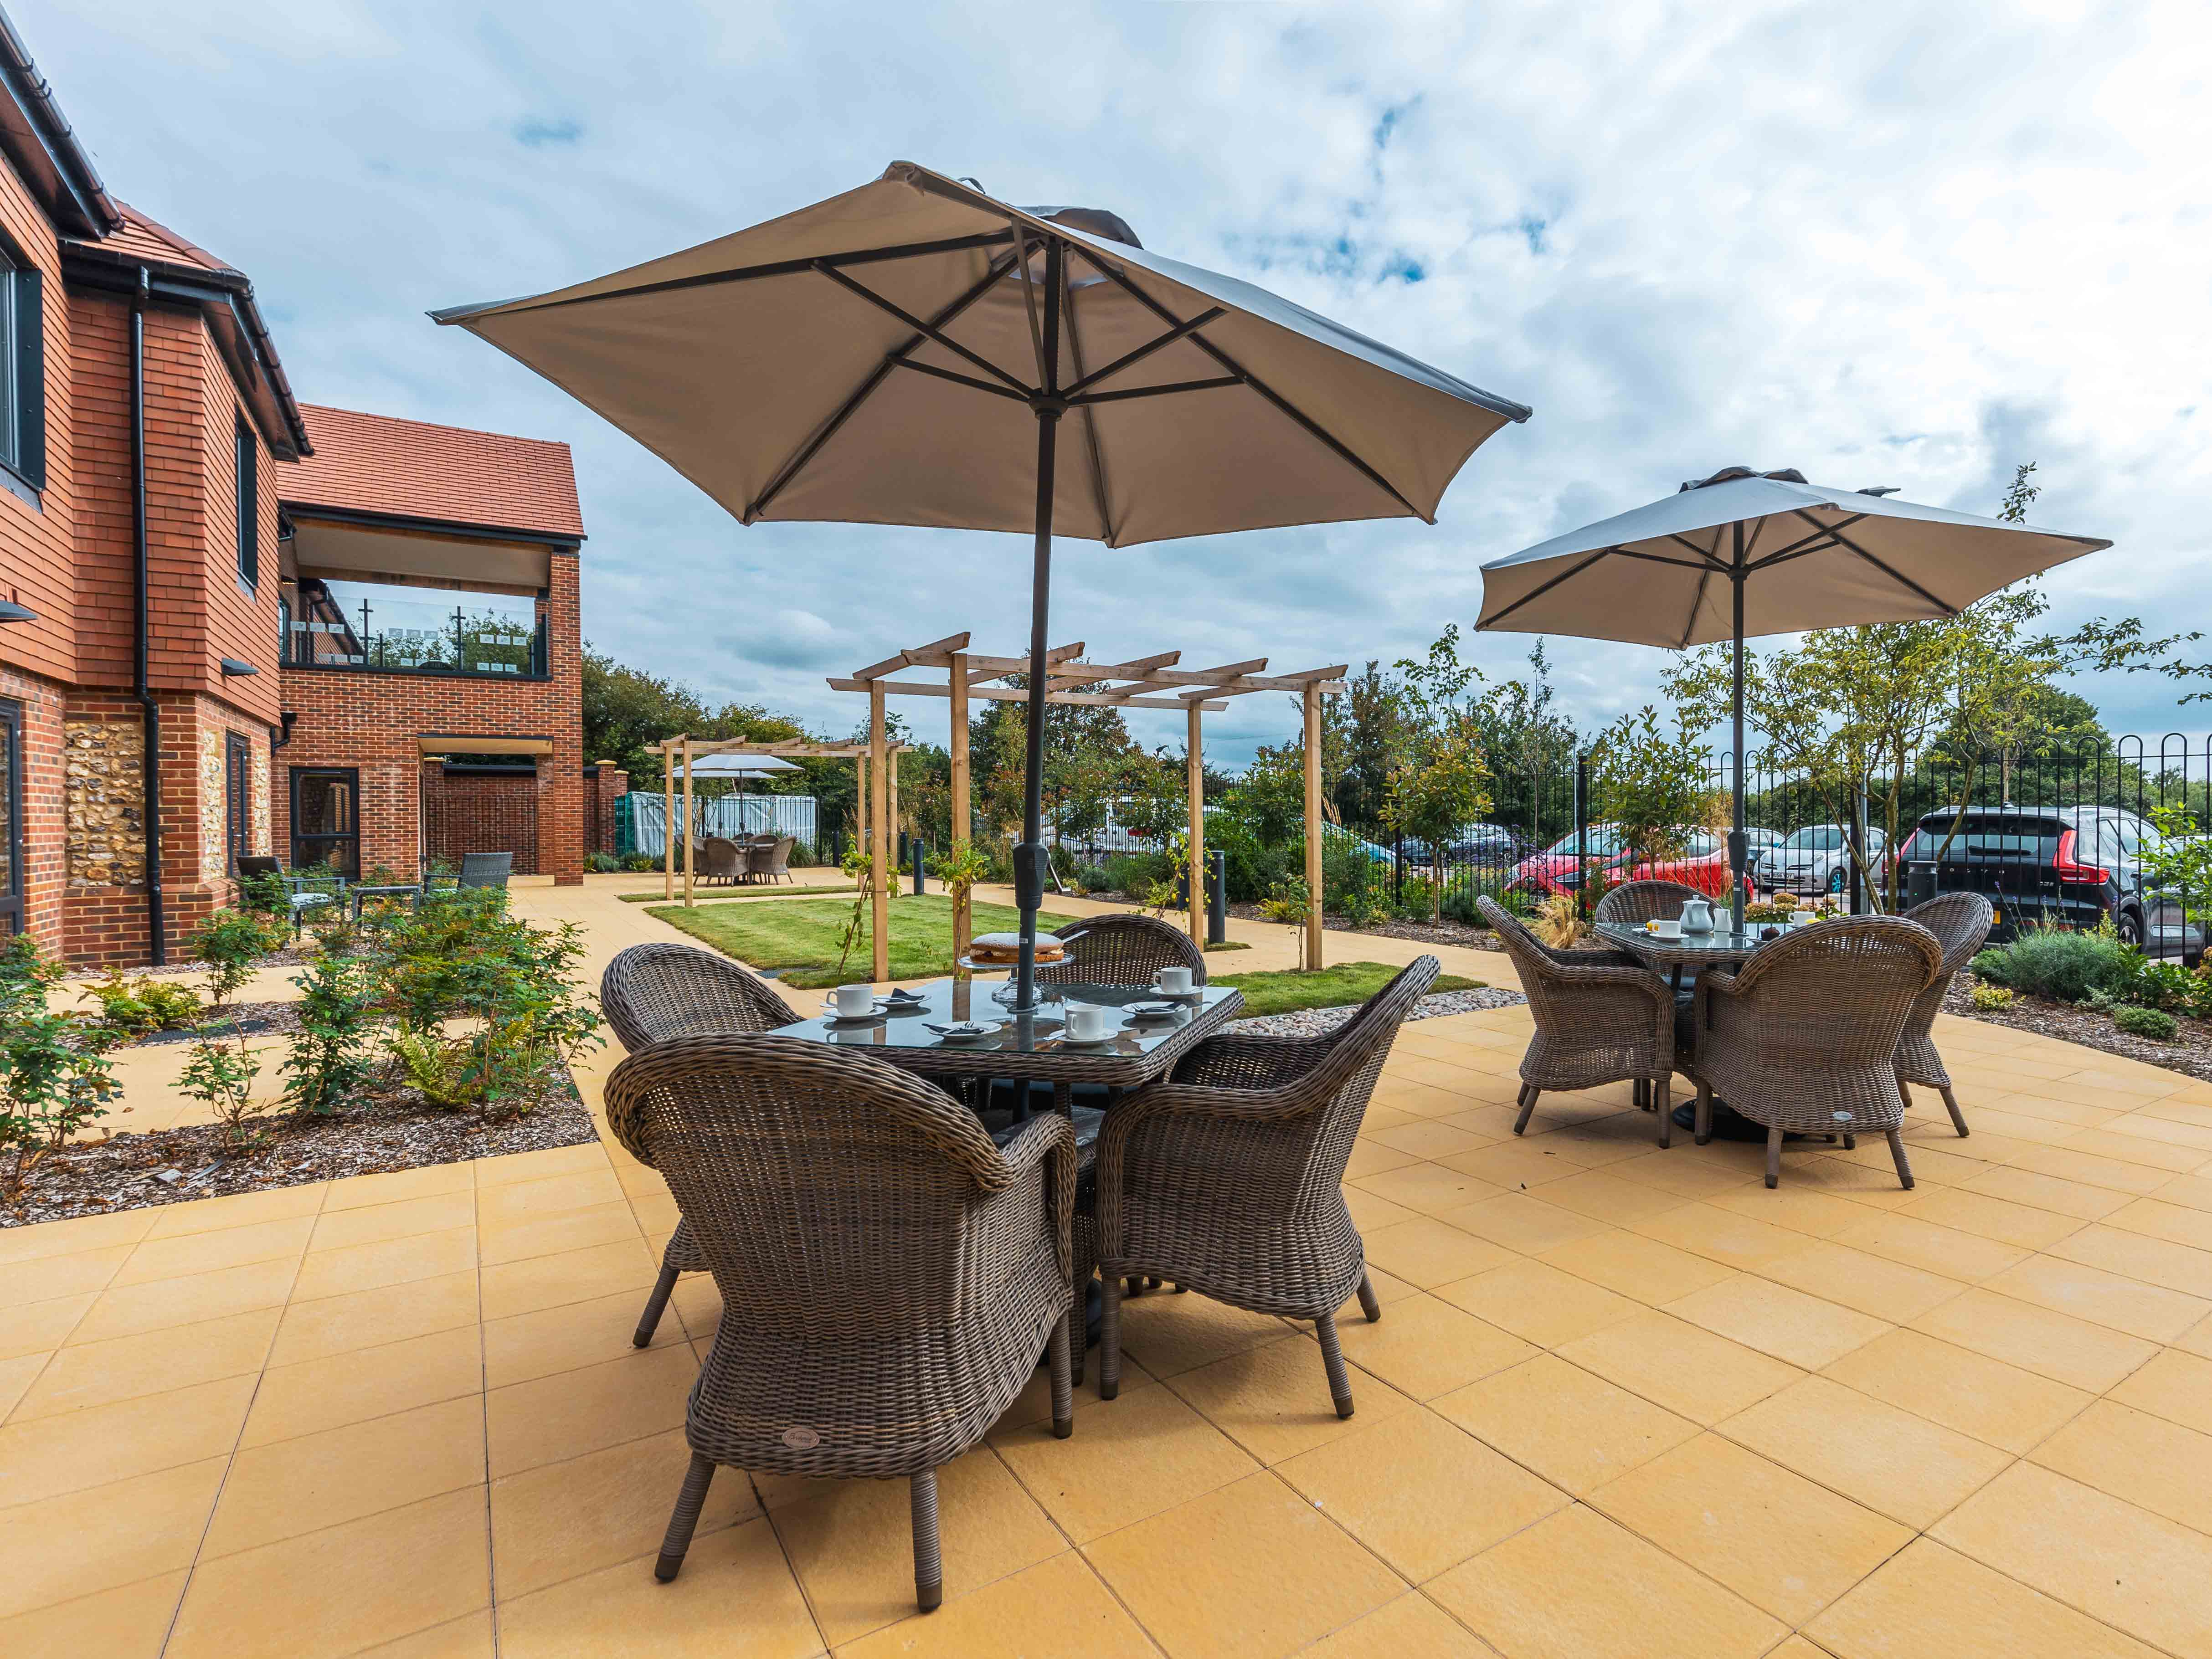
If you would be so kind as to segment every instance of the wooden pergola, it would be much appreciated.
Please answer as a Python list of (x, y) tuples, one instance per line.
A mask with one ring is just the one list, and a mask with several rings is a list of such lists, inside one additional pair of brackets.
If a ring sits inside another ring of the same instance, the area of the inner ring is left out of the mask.
[(694, 907), (695, 873), (692, 855), (696, 823), (693, 809), (693, 762), (709, 754), (777, 759), (852, 759), (857, 763), (858, 809), (866, 823), (871, 799), (871, 773), (884, 781), (880, 793), (887, 796), (893, 817), (896, 812), (897, 757), (907, 744), (827, 744), (802, 739), (765, 742), (741, 739), (695, 741), (681, 734), (657, 746), (664, 761), (665, 847), (664, 897), (673, 900), (676, 872), (675, 802), (678, 769), (681, 769), (684, 809), (684, 903)]
[[(1079, 642), (1051, 649), (1044, 659), (1048, 703), (1102, 707), (1178, 709), (1186, 713), (1188, 811), (1188, 927), (1193, 941), (1203, 947), (1205, 937), (1202, 714), (1224, 710), (1229, 698), (1264, 691), (1291, 692), (1302, 699), (1304, 738), (1305, 876), (1314, 902), (1307, 921), (1306, 960), (1313, 968), (1321, 966), (1321, 697), (1342, 691), (1346, 665), (1270, 675), (1265, 657), (1193, 671), (1179, 668), (1181, 652), (1167, 652), (1130, 661), (1106, 664), (1079, 661), (1086, 647)], [(969, 634), (961, 633), (904, 652), (828, 683), (834, 690), (864, 692), (870, 697), (870, 749), (878, 757), (885, 752), (885, 701), (895, 695), (948, 699), (952, 835), (956, 843), (968, 841), (970, 817), (968, 700), (1025, 702), (1028, 690), (990, 683), (1033, 674), (1031, 657), (969, 653)], [(875, 978), (887, 978), (888, 890), (883, 872), (894, 818), (878, 793), (873, 852)], [(943, 671), (943, 682), (890, 678), (908, 670)]]

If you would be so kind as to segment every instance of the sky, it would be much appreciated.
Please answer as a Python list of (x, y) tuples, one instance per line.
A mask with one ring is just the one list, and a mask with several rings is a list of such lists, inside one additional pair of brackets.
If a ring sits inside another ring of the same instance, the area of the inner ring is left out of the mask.
[[(2017, 462), (2038, 464), (2035, 522), (2115, 542), (2047, 580), (2054, 622), (2142, 614), (2158, 629), (2212, 627), (2203, 578), (2212, 447), (2206, 307), (2212, 289), (2212, 105), (2201, 6), (2039, 3), (1425, 4), (862, 4), (345, 3), (339, 0), (15, 0), (9, 12), (112, 191), (248, 273), (301, 399), (568, 441), (583, 501), (585, 635), (616, 658), (844, 734), (865, 710), (823, 678), (963, 629), (981, 651), (1014, 653), (1027, 641), (1027, 539), (1002, 534), (737, 522), (627, 437), (480, 341), (426, 320), (429, 308), (550, 289), (719, 236), (867, 181), (899, 158), (977, 179), (1001, 199), (1111, 208), (1153, 249), (1256, 282), (1536, 411), (1478, 450), (1428, 526), (1409, 520), (1209, 538), (1118, 550), (1063, 541), (1054, 566), (1054, 635), (1107, 661), (1181, 648), (1185, 666), (1267, 656), (1279, 670), (1419, 655), (1447, 621), (1472, 632), (1484, 562), (1738, 463), (1975, 512), (1994, 512)], [(1654, 698), (1664, 653), (1560, 639), (1550, 646), (1562, 708), (1587, 726)], [(2077, 682), (2117, 732), (2202, 726), (2160, 678)], [(1260, 696), (1208, 718), (1208, 757), (1234, 765), (1297, 729), (1289, 698)], [(1518, 672), (1529, 638), (1482, 635), (1466, 653), (1495, 678)], [(1180, 744), (1180, 716), (1135, 714), (1140, 740)], [(941, 704), (906, 708), (926, 739)]]

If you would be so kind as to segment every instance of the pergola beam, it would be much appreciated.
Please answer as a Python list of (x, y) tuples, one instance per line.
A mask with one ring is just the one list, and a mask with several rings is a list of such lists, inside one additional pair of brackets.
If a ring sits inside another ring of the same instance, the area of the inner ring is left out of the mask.
[[(1048, 691), (1047, 702), (1055, 704), (1130, 706), (1175, 709), (1186, 706), (1178, 700), (1162, 697), (1144, 698), (1112, 694), (1066, 691)], [(949, 698), (952, 690), (949, 684), (880, 680), (842, 679), (831, 678), (827, 684), (834, 690), (866, 692), (879, 684), (887, 694)], [(1012, 688), (970, 684), (966, 688), (968, 696), (994, 702), (1022, 702), (1027, 701), (1027, 691)], [(1210, 713), (1225, 708), (1226, 703), (1205, 704)]]

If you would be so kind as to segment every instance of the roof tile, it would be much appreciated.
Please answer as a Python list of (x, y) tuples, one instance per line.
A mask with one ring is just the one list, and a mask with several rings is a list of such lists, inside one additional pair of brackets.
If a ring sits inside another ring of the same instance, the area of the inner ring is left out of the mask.
[(301, 410), (314, 453), (278, 474), (278, 495), (288, 507), (321, 507), (580, 537), (584, 533), (568, 445), (303, 404)]

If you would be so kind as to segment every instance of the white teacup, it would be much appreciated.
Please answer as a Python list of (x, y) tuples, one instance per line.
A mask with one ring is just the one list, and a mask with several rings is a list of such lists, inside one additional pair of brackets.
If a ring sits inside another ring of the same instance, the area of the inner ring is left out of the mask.
[(1157, 971), (1153, 988), (1165, 995), (1188, 994), (1193, 988), (1191, 970), (1185, 966), (1166, 967)]
[(875, 998), (872, 985), (862, 983), (842, 985), (835, 988), (832, 994), (833, 1005), (838, 1015), (844, 1018), (856, 1018), (868, 1015), (874, 1011)]
[(1808, 910), (1798, 910), (1791, 912), (1790, 920), (1793, 924), (1801, 926), (1808, 925), (1817, 922), (1820, 919), (1819, 912)]
[(1073, 1003), (1064, 1004), (1066, 1037), (1077, 1041), (1097, 1041), (1107, 1036), (1110, 1028), (1109, 1011), (1102, 1006)]

